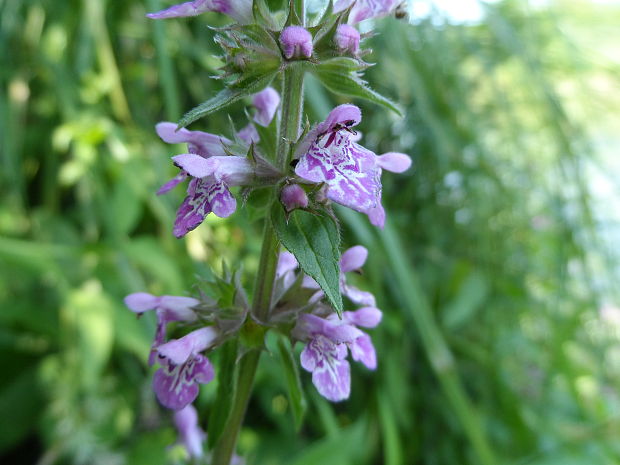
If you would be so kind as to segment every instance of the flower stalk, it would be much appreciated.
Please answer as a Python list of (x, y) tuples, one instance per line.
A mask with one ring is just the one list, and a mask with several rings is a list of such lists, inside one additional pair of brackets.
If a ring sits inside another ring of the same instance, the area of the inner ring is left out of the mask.
[[(135, 293), (126, 297), (125, 304), (137, 315), (153, 310), (157, 317), (157, 328), (148, 362), (160, 364), (152, 385), (159, 402), (173, 412), (180, 440), (189, 456), (200, 460), (204, 438), (195, 407), (200, 385), (210, 383), (216, 372), (206, 355), (233, 340), (217, 368), (222, 380), (209, 424), (210, 451), (205, 459), (215, 465), (236, 463), (235, 447), (245, 417), (267, 330), (304, 345), (300, 360), (301, 367), (312, 374), (312, 382), (320, 394), (332, 402), (346, 401), (351, 391), (351, 359), (374, 371), (379, 361), (370, 334), (360, 329), (377, 327), (382, 315), (373, 295), (348, 283), (344, 273), (361, 270), (369, 251), (359, 245), (341, 253), (340, 230), (331, 203), (339, 203), (367, 215), (372, 224), (383, 228), (386, 214), (381, 204), (381, 171), (404, 172), (412, 162), (406, 154), (391, 152), (379, 155), (357, 143), (361, 137), (354, 128), (361, 122), (361, 109), (350, 103), (333, 108), (324, 121), (302, 129), (304, 73), (312, 73), (327, 89), (345, 96), (357, 95), (398, 112), (396, 105), (370, 89), (359, 76), (369, 65), (361, 60), (368, 51), (362, 48), (363, 39), (354, 25), (363, 19), (384, 16), (394, 9), (396, 0), (338, 0), (322, 14), (310, 15), (315, 25), (307, 30), (304, 0), (289, 0), (286, 24), (278, 26), (264, 0), (191, 0), (148, 15), (152, 19), (187, 17), (213, 10), (227, 15), (236, 22), (217, 31), (215, 39), (224, 52), (220, 77), (227, 88), (188, 112), (179, 123), (161, 122), (155, 127), (162, 141), (172, 144), (187, 143), (186, 152), (171, 157), (179, 172), (156, 192), (163, 195), (179, 185), (186, 185), (186, 195), (177, 212), (173, 233), (179, 239), (197, 227), (211, 214), (226, 219), (238, 209), (236, 186), (243, 198), (242, 208), (251, 206), (263, 223), (262, 247), (250, 305), (236, 267), (201, 283), (199, 298)], [(252, 98), (246, 125), (238, 131), (232, 121), (229, 137), (184, 128), (192, 122), (244, 98)], [(303, 418), (305, 403), (296, 366), (283, 363), (296, 424)], [(281, 95), (270, 84), (279, 80)], [(279, 125), (271, 121), (279, 114)]]
[[(245, 415), (261, 353), (261, 348), (254, 348), (245, 354), (239, 363), (239, 371), (232, 408), (227, 423), (213, 452), (212, 465), (229, 465)], [(278, 167), (283, 171), (290, 162), (292, 145), (297, 139), (300, 133), (301, 117), (303, 110), (303, 70), (299, 67), (292, 65), (284, 73), (282, 95), (282, 109), (276, 158)], [(278, 257), (279, 244), (273, 227), (270, 221), (266, 217), (260, 260), (255, 281), (252, 314), (258, 321), (266, 321), (269, 317)]]

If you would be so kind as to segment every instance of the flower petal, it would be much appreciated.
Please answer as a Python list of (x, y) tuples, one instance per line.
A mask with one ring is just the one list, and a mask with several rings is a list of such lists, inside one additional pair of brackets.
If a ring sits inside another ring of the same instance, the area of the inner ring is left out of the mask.
[(329, 154), (322, 150), (317, 149), (315, 145), (312, 145), (307, 153), (301, 156), (295, 168), (295, 173), (302, 178), (312, 182), (324, 182), (334, 178), (333, 168), (330, 159)]
[(211, 206), (208, 199), (208, 194), (209, 182), (204, 182), (200, 179), (193, 179), (188, 186), (188, 194), (177, 211), (173, 232), (176, 238), (180, 238), (201, 224), (204, 219), (211, 211)]
[(217, 156), (215, 157), (211, 157), (208, 161), (212, 164), (214, 177), (218, 180), (223, 180), (230, 186), (235, 186), (244, 185), (250, 183), (254, 176), (254, 165), (249, 159), (241, 156)]
[(156, 130), (161, 139), (168, 143), (174, 144), (179, 143), (188, 143), (189, 153), (194, 153), (206, 158), (213, 156), (225, 156), (224, 144), (230, 145), (232, 143), (224, 137), (200, 131), (191, 131), (184, 128), (177, 129), (177, 123), (163, 122), (156, 125)]
[(260, 137), (256, 128), (253, 123), (250, 123), (242, 129), (236, 135), (242, 140), (249, 145), (253, 143), (258, 144), (260, 141)]
[(192, 378), (197, 382), (202, 384), (206, 384), (212, 381), (215, 375), (213, 366), (207, 357), (199, 354), (194, 357), (194, 362), (189, 373)]
[(380, 167), (385, 170), (397, 173), (401, 173), (405, 171), (411, 167), (412, 162), (411, 158), (407, 155), (402, 153), (394, 152), (389, 152), (377, 157), (377, 161)]
[(374, 160), (375, 156), (372, 152), (355, 143), (349, 143), (347, 147), (343, 147), (339, 153), (332, 152), (332, 162), (334, 169), (334, 178), (328, 181), (327, 197), (338, 203), (363, 213), (367, 212), (376, 207), (380, 200), (381, 193), (380, 170)]
[(206, 439), (206, 435), (199, 426), (197, 410), (189, 403), (187, 406), (182, 409), (175, 412), (174, 417), (174, 422), (178, 432), (179, 432), (179, 442), (184, 445), (188, 453), (191, 457), (200, 458), (203, 454), (202, 442)]
[(335, 126), (341, 126), (352, 127), (358, 125), (361, 120), (361, 111), (357, 106), (350, 104), (343, 104), (334, 108), (330, 113), (324, 122), (319, 125), (321, 127), (321, 131), (331, 131), (337, 127)]
[(132, 311), (139, 314), (143, 313), (143, 312), (157, 308), (160, 300), (160, 298), (148, 293), (140, 292), (138, 293), (133, 293), (125, 297), (124, 302), (127, 307)]
[(300, 355), (300, 359), (301, 365), (306, 371), (312, 372), (316, 367), (318, 363), (322, 360), (322, 356), (315, 346), (311, 344), (307, 344), (302, 351)]
[(354, 326), (345, 323), (336, 317), (332, 320), (324, 320), (326, 323), (321, 333), (327, 337), (333, 342), (337, 344), (348, 343), (352, 342), (363, 334), (363, 332)]
[(273, 119), (280, 103), (280, 97), (277, 91), (271, 87), (267, 87), (259, 93), (255, 94), (252, 100), (253, 105), (257, 110), (257, 111), (254, 117), (254, 121), (262, 126), (268, 126)]
[(379, 202), (375, 207), (366, 212), (370, 221), (373, 225), (383, 229), (385, 222), (385, 210)]
[(343, 313), (343, 318), (345, 322), (358, 326), (369, 328), (376, 327), (380, 322), (382, 318), (382, 312), (378, 308), (371, 306), (367, 307), (363, 307), (355, 311), (348, 311)]
[(298, 263), (296, 259), (293, 254), (287, 251), (279, 253), (279, 257), (276, 272), (276, 277), (282, 277), (286, 273), (290, 271), (294, 271), (298, 267)]
[(159, 355), (168, 359), (175, 364), (183, 364), (192, 356), (212, 346), (216, 340), (219, 334), (217, 330), (213, 327), (209, 326), (194, 331), (179, 339), (173, 340), (167, 343), (160, 345), (157, 349)]
[(177, 155), (172, 157), (174, 164), (178, 166), (192, 176), (198, 178), (206, 177), (212, 175), (218, 164), (213, 159), (218, 157), (205, 158), (199, 155), (190, 153), (191, 154), (185, 154)]
[(347, 399), (350, 394), (350, 386), (351, 382), (350, 375), (350, 366), (348, 361), (342, 359), (338, 359), (330, 357), (326, 357), (321, 364), (317, 365), (312, 373), (312, 380), (319, 393), (328, 400), (335, 402), (341, 401)]
[(178, 410), (183, 408), (194, 401), (198, 395), (199, 389), (197, 383), (208, 383), (213, 379), (214, 375), (213, 368), (208, 359), (200, 354), (189, 358), (186, 363), (176, 365), (170, 362), (167, 363), (155, 373), (153, 381), (153, 388), (159, 401), (166, 407), (171, 409)]
[(197, 319), (196, 312), (192, 309), (201, 303), (200, 301), (194, 298), (181, 296), (162, 296), (161, 298), (159, 307), (165, 312), (164, 316), (167, 322), (170, 321), (194, 321)]
[(159, 195), (165, 194), (187, 178), (188, 174), (187, 172), (182, 170), (179, 174), (167, 182), (159, 188), (156, 194)]
[(210, 0), (194, 0), (172, 6), (166, 9), (153, 13), (146, 14), (146, 16), (152, 19), (163, 19), (181, 17), (187, 17), (196, 16), (212, 9)]
[(194, 401), (198, 395), (199, 389), (197, 384), (192, 379), (190, 383), (185, 381), (185, 372), (182, 373), (184, 365), (166, 365), (155, 372), (153, 379), (153, 389), (160, 403), (166, 407), (174, 410), (178, 410), (183, 408)]
[(369, 335), (364, 334), (350, 344), (351, 355), (354, 360), (363, 363), (368, 369), (375, 370), (377, 366), (376, 352)]
[(368, 255), (368, 250), (364, 247), (360, 245), (357, 245), (346, 250), (342, 255), (340, 259), (340, 268), (343, 273), (359, 269), (363, 266), (367, 259)]
[(236, 200), (229, 190), (227, 186), (224, 182), (220, 181), (221, 182), (213, 182), (209, 185), (208, 192), (208, 199), (214, 214), (221, 218), (225, 218), (231, 215), (236, 209)]
[(342, 289), (342, 293), (347, 297), (354, 303), (358, 305), (372, 306), (372, 307), (376, 306), (376, 302), (375, 298), (373, 294), (369, 292), (360, 290), (356, 287), (351, 285), (345, 284)]
[[(348, 22), (350, 24), (355, 24), (367, 19), (383, 17), (389, 15), (392, 11), (396, 9), (400, 2), (400, 0), (357, 0), (349, 15)], [(353, 2), (352, 0), (336, 0), (334, 7), (334, 12), (336, 13), (344, 10), (350, 6)]]

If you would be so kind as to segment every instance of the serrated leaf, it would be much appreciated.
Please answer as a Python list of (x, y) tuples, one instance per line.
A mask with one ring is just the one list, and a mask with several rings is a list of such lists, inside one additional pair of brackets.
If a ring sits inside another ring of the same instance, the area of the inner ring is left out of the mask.
[(228, 419), (232, 404), (234, 393), (237, 353), (237, 338), (229, 340), (223, 344), (219, 350), (220, 358), (217, 377), (218, 381), (218, 385), (216, 397), (210, 412), (208, 426), (208, 448), (213, 448), (222, 433)]
[(193, 122), (203, 117), (215, 112), (228, 106), (244, 97), (258, 92), (269, 85), (276, 73), (272, 72), (255, 78), (249, 82), (245, 82), (243, 87), (233, 88), (226, 88), (221, 91), (215, 96), (199, 105), (185, 114), (178, 123), (178, 128), (186, 127)]
[(334, 220), (326, 214), (314, 214), (301, 210), (296, 210), (291, 213), (287, 223), (283, 208), (276, 202), (272, 207), (271, 220), (279, 240), (296, 258), (302, 270), (318, 283), (331, 305), (340, 316), (342, 312), (342, 299), (340, 291), (339, 245), (340, 239), (339, 230)]
[(356, 71), (352, 70), (352, 60), (345, 58), (338, 58), (326, 61), (311, 69), (312, 72), (317, 78), (327, 89), (336, 94), (351, 97), (361, 98), (383, 106), (402, 116), (402, 113), (395, 103), (368, 87), (367, 82), (360, 78)]
[(278, 342), (278, 349), (282, 366), (286, 379), (288, 395), (294, 419), (296, 429), (298, 432), (303, 423), (303, 419), (307, 408), (307, 402), (304, 394), (296, 361), (293, 356), (293, 351), (289, 341), (283, 337), (279, 337)]

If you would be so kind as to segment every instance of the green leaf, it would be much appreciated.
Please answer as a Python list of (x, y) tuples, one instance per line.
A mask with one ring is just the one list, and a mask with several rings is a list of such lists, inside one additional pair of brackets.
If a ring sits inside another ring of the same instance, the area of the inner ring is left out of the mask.
[(288, 340), (283, 337), (278, 337), (278, 349), (283, 370), (286, 378), (288, 394), (289, 399), (292, 409), (296, 429), (298, 432), (303, 423), (303, 419), (307, 408), (307, 402), (304, 394), (296, 361), (293, 356), (293, 350)]
[(222, 433), (228, 419), (232, 404), (234, 393), (237, 353), (237, 338), (229, 340), (223, 344), (219, 350), (220, 360), (217, 379), (218, 383), (216, 398), (211, 408), (208, 425), (208, 445), (210, 449), (213, 448)]
[(339, 229), (334, 220), (325, 213), (321, 214), (314, 214), (301, 210), (296, 210), (291, 213), (287, 222), (283, 208), (276, 202), (272, 208), (271, 216), (272, 222), (279, 240), (296, 258), (304, 272), (315, 280), (320, 286), (328, 300), (340, 317), (342, 310), (342, 300), (339, 279), (340, 274), (339, 263), (340, 254), (339, 249), (340, 238)]
[(185, 114), (178, 123), (178, 128), (186, 127), (193, 122), (203, 117), (215, 112), (228, 106), (244, 97), (258, 92), (269, 85), (277, 72), (271, 72), (244, 82), (244, 86), (240, 87), (223, 89), (217, 95), (194, 108)]
[(254, 0), (252, 4), (252, 10), (254, 19), (259, 23), (267, 26), (273, 29), (277, 28), (272, 18), (273, 16), (269, 9), (268, 5), (266, 4), (265, 0)]
[(354, 60), (347, 58), (334, 58), (326, 61), (312, 68), (311, 71), (326, 88), (335, 94), (340, 95), (364, 99), (383, 106), (402, 116), (402, 112), (395, 103), (368, 87), (367, 82), (360, 78), (356, 69), (353, 65)]

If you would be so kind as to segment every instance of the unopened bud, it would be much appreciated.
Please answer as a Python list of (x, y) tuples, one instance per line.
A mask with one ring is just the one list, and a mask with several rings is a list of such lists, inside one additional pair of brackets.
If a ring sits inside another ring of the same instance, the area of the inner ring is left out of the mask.
[(287, 213), (292, 211), (298, 208), (306, 208), (308, 205), (308, 198), (303, 188), (297, 184), (291, 184), (284, 187), (281, 192), (280, 199)]
[(359, 50), (360, 37), (360, 33), (353, 27), (349, 25), (345, 24), (340, 24), (337, 28), (336, 33), (334, 37), (335, 44), (339, 51), (343, 52), (348, 51), (355, 55)]
[(280, 43), (282, 47), (284, 55), (287, 59), (303, 57), (304, 58), (309, 58), (312, 54), (313, 51), (312, 36), (307, 30), (300, 26), (288, 26), (281, 32), (280, 39)]

